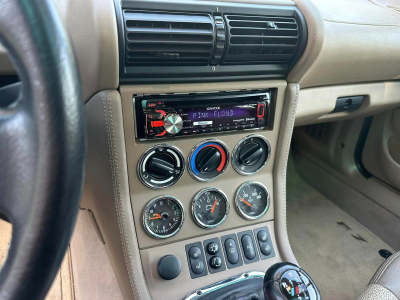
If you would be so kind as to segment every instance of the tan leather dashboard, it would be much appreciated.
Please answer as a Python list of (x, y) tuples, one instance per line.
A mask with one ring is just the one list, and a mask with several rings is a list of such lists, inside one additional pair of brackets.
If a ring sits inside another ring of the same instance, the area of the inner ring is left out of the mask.
[(309, 33), (308, 45), (302, 58), (289, 75), (288, 81), (300, 83), (301, 88), (362, 82), (393, 80), (400, 79), (400, 41), (399, 37), (400, 29), (400, 12), (367, 0), (337, 0), (333, 1), (327, 0), (295, 0), (296, 4), (305, 16), (307, 22)]
[[(354, 0), (350, 1), (344, 0), (294, 0), (294, 2), (286, 0), (250, 1), (243, 0), (239, 2), (271, 4), (276, 5), (296, 5), (302, 12), (306, 18), (308, 29), (308, 44), (305, 52), (299, 62), (289, 74), (288, 82), (299, 83), (301, 88), (362, 82), (384, 81), (400, 79), (400, 12), (391, 4), (384, 1)], [(83, 1), (73, 0), (58, 0), (61, 13), (64, 19), (72, 39), (80, 67), (86, 101), (96, 92), (103, 89), (115, 89), (118, 85), (118, 41), (114, 5), (112, 0)], [(0, 74), (11, 74), (15, 72), (6, 57), (4, 49), (0, 48)]]

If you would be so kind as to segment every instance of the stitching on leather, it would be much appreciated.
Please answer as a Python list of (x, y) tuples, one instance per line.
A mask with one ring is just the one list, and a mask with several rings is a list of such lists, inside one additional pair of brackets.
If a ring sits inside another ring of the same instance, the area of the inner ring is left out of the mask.
[(284, 234), (286, 238), (291, 253), (293, 257), (295, 257), (291, 247), (287, 231), (287, 226), (286, 213), (287, 215), (286, 206), (286, 184), (287, 170), (288, 160), (290, 149), (291, 139), (293, 131), (297, 109), (298, 100), (299, 94), (299, 86), (300, 85), (296, 84), (296, 91), (294, 104), (292, 113), (292, 117), (289, 130), (290, 134), (290, 136), (288, 139), (286, 147), (285, 154), (283, 170), (282, 174), (283, 200), (283, 210), (284, 230)]
[[(110, 156), (111, 169), (113, 189), (114, 198), (118, 222), (121, 238), (124, 257), (128, 273), (130, 284), (134, 295), (136, 299), (141, 299), (140, 293), (136, 283), (136, 279), (133, 270), (133, 266), (131, 252), (128, 240), (128, 237), (126, 227), (124, 211), (122, 202), (119, 177), (119, 168), (117, 156), (117, 149), (115, 139), (115, 134), (112, 111), (112, 106), (110, 94), (108, 91), (107, 102), (104, 96), (107, 93), (102, 92), (104, 111)], [(109, 119), (108, 121), (107, 109), (109, 113)]]
[(393, 261), (399, 257), (400, 257), (400, 252), (398, 252), (394, 254), (383, 263), (376, 272), (373, 277), (369, 283), (370, 284), (376, 284), (379, 280), (388, 267)]

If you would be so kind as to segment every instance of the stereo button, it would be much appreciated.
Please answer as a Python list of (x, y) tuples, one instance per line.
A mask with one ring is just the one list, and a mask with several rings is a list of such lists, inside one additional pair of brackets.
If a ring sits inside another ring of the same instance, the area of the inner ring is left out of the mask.
[(228, 238), (225, 242), (226, 256), (229, 263), (233, 264), (233, 265), (238, 263), (239, 261), (239, 257), (236, 244), (234, 240), (232, 238)]

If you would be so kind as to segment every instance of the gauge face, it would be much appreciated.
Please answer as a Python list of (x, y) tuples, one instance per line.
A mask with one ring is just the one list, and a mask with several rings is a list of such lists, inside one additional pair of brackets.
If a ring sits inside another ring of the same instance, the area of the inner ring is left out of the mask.
[(269, 207), (270, 199), (269, 194), (265, 186), (260, 183), (252, 181), (248, 181), (239, 188), (237, 192), (235, 201), (236, 207), (239, 213), (243, 218), (251, 220), (257, 219), (263, 216), (267, 211)]
[(229, 213), (229, 203), (227, 198), (225, 194), (220, 190), (216, 188), (206, 188), (197, 193), (193, 200), (192, 205), (192, 214), (195, 221), (200, 227), (205, 228), (214, 228), (220, 226), (226, 219)]
[(170, 237), (178, 233), (182, 226), (184, 221), (185, 215), (183, 207), (179, 200), (174, 197), (170, 196), (160, 196), (151, 200), (146, 206), (144, 211), (143, 220), (144, 226), (148, 234), (153, 237), (162, 239)]

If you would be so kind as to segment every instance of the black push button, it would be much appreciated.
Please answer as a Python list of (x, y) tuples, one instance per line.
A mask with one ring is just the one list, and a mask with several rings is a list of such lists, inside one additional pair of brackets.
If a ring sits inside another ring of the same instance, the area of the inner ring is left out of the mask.
[(262, 230), (258, 232), (257, 237), (260, 242), (266, 242), (268, 239), (268, 233), (266, 231)]
[(219, 269), (221, 267), (222, 263), (222, 259), (220, 257), (216, 256), (212, 257), (214, 258), (211, 258), (210, 262), (210, 266), (214, 269)]
[(218, 253), (219, 252), (219, 248), (217, 243), (213, 242), (207, 245), (207, 252), (212, 255), (214, 255)]
[(192, 259), (191, 261), (191, 265), (192, 271), (196, 274), (201, 274), (204, 270), (204, 266), (203, 262), (199, 259), (195, 260), (197, 259)]
[(227, 259), (231, 264), (235, 264), (238, 263), (239, 259), (239, 257), (237, 247), (235, 242), (232, 238), (228, 238), (225, 242), (225, 247), (226, 251)]
[(241, 240), (244, 254), (247, 259), (252, 260), (255, 256), (256, 254), (254, 245), (252, 240), (250, 236), (246, 234), (242, 236)]
[(190, 247), (189, 254), (190, 258), (195, 259), (197, 259), (201, 257), (201, 252), (199, 248), (200, 247), (192, 247), (191, 249)]
[(268, 256), (270, 255), (272, 251), (272, 247), (270, 243), (268, 242), (260, 242), (260, 251), (261, 251), (263, 255)]
[(180, 274), (181, 270), (181, 264), (179, 260), (176, 256), (172, 255), (166, 255), (159, 260), (157, 268), (157, 271), (160, 277), (166, 280), (171, 280), (175, 278)]

